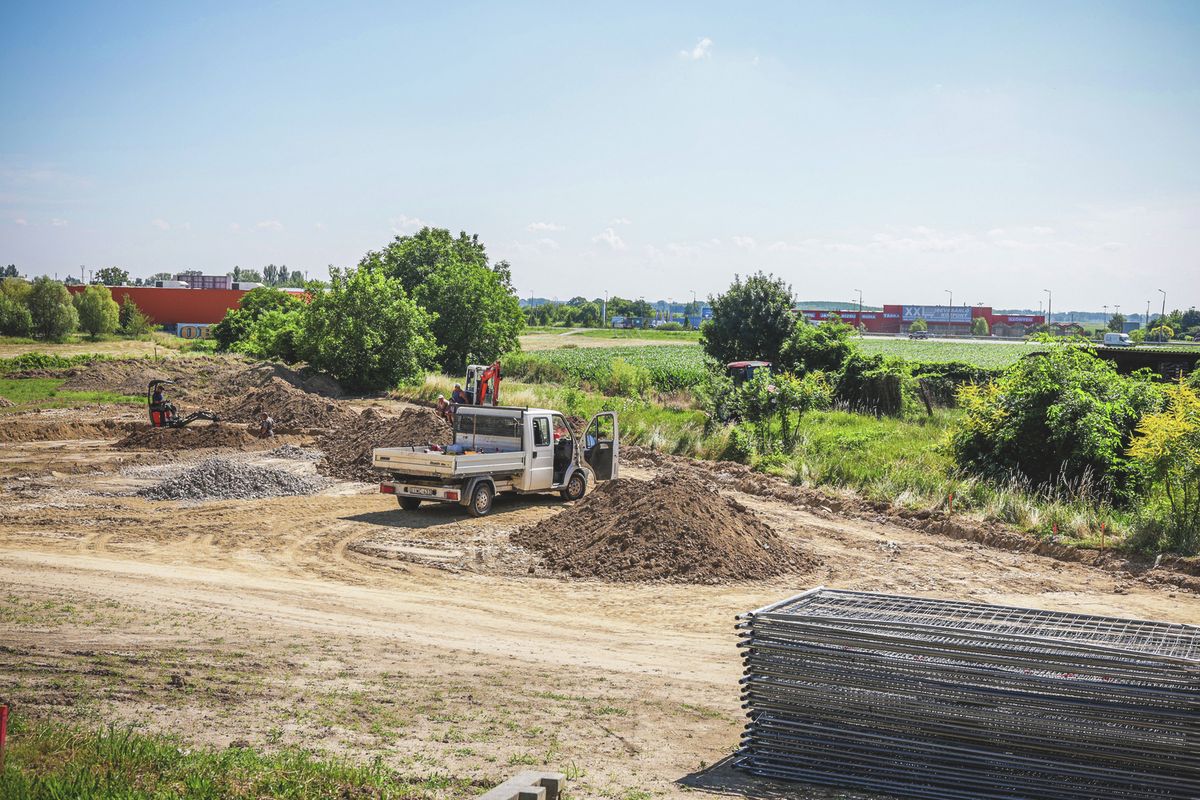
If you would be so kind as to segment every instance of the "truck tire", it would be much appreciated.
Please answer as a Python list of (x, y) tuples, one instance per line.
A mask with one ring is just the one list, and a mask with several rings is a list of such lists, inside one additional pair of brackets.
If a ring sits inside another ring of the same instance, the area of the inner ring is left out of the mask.
[(407, 497), (402, 496), (397, 498), (400, 506), (403, 510), (410, 511), (418, 510), (422, 502), (419, 498)]
[(568, 481), (561, 493), (562, 498), (567, 501), (576, 501), (583, 498), (586, 492), (587, 486), (587, 481), (585, 473), (581, 470), (576, 470)]
[(470, 501), (467, 507), (471, 516), (478, 517), (482, 517), (488, 514), (492, 508), (494, 497), (494, 489), (489, 481), (481, 480), (476, 485), (471, 495)]

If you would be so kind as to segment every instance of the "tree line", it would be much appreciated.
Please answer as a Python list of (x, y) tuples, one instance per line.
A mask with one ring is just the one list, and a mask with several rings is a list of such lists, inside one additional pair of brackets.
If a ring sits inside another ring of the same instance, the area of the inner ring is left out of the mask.
[(31, 282), (9, 275), (0, 284), (0, 336), (33, 337), (50, 341), (60, 341), (76, 331), (82, 331), (93, 339), (119, 332), (131, 336), (143, 335), (153, 329), (153, 322), (126, 294), (121, 303), (116, 303), (109, 287), (97, 284), (75, 293), (69, 291), (64, 284), (47, 276), (38, 277)]

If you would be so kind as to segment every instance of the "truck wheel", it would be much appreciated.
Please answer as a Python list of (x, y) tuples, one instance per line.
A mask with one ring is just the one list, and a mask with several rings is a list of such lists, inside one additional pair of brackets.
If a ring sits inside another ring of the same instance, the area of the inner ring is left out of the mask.
[(417, 510), (420, 506), (422, 501), (417, 498), (401, 496), (397, 498), (400, 506), (403, 510), (410, 511)]
[(586, 492), (587, 484), (586, 478), (583, 472), (577, 470), (571, 477), (566, 486), (561, 493), (562, 498), (567, 501), (575, 501), (581, 499)]
[(490, 483), (481, 480), (476, 486), (472, 494), (468, 509), (469, 513), (475, 517), (481, 517), (487, 515), (491, 510), (494, 497), (494, 491)]

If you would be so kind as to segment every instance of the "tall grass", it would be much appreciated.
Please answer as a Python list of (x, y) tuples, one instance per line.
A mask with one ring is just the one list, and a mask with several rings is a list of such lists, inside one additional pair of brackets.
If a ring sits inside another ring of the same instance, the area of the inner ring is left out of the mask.
[(0, 772), (0, 796), (8, 800), (136, 800), (179, 797), (183, 800), (217, 800), (221, 798), (421, 798), (472, 795), (480, 790), (469, 782), (439, 775), (413, 777), (397, 775), (377, 760), (369, 765), (322, 758), (302, 750), (288, 749), (266, 755), (250, 748), (209, 749), (192, 747), (174, 737), (137, 733), (129, 729), (110, 728), (97, 731), (43, 721), (17, 719), (11, 727), (4, 770)]

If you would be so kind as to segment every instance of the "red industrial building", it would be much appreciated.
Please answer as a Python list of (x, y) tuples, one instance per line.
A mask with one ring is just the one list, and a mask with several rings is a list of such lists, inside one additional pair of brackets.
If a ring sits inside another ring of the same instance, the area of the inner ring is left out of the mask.
[[(203, 289), (114, 286), (109, 287), (116, 302), (121, 303), (126, 295), (147, 315), (157, 324), (170, 328), (183, 324), (203, 325), (216, 323), (222, 320), (228, 310), (239, 308), (241, 299), (248, 291), (228, 289)], [(69, 285), (68, 289), (73, 292), (83, 291), (86, 287), (82, 285)]]
[(815, 324), (835, 315), (854, 327), (862, 326), (867, 332), (896, 334), (907, 332), (915, 319), (924, 319), (931, 333), (966, 335), (971, 333), (972, 321), (976, 318), (986, 318), (991, 334), (998, 336), (1024, 337), (1028, 330), (1045, 322), (1045, 315), (1029, 314), (995, 314), (991, 307), (981, 306), (914, 305), (897, 305), (885, 304), (882, 311), (832, 310), (800, 310), (806, 319)]

